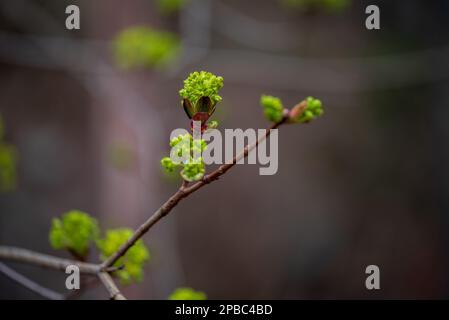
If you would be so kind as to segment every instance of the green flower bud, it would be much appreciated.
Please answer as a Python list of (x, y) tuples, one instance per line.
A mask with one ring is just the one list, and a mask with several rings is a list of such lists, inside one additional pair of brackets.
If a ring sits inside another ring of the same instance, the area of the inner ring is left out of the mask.
[(319, 100), (312, 97), (308, 97), (305, 101), (307, 105), (306, 106), (303, 112), (295, 116), (293, 120), (294, 122), (305, 123), (309, 122), (319, 117), (323, 114), (322, 102)]
[(200, 72), (194, 72), (190, 74), (188, 78), (184, 82), (184, 86), (179, 92), (180, 96), (190, 101), (192, 105), (196, 105), (198, 101), (201, 97), (209, 97), (214, 105), (222, 100), (221, 96), (218, 95), (218, 91), (223, 87), (223, 78), (219, 76), (216, 76), (209, 72), (202, 71)]
[(267, 95), (262, 95), (260, 101), (260, 103), (264, 110), (264, 114), (266, 118), (270, 121), (274, 122), (278, 122), (282, 120), (283, 116), (283, 112), (284, 108), (280, 99), (276, 97)]
[(189, 162), (185, 164), (183, 170), (181, 171), (181, 175), (183, 179), (189, 182), (197, 181), (201, 179), (204, 175), (205, 171), (205, 166), (202, 158), (200, 158), (196, 160), (193, 159)]
[(81, 257), (83, 257), (87, 254), (90, 243), (97, 239), (99, 232), (97, 221), (88, 214), (77, 210), (72, 210), (62, 215), (61, 219), (57, 218), (53, 219), (49, 235), (49, 239), (51, 246), (55, 249), (63, 249), (68, 250)]

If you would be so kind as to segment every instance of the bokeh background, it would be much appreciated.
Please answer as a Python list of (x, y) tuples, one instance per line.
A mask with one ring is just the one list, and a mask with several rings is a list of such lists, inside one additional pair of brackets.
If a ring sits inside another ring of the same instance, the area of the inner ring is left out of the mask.
[[(311, 95), (323, 100), (326, 115), (310, 125), (282, 127), (279, 133), (279, 172), (274, 176), (260, 176), (256, 165), (239, 165), (222, 178), (185, 200), (143, 238), (151, 253), (143, 283), (122, 287), (125, 297), (145, 299), (166, 299), (175, 288), (185, 286), (204, 291), (210, 299), (449, 298), (449, 123), (449, 2), (445, 0), (373, 1), (192, 0), (184, 4), (176, 1), (60, 0), (1, 0), (0, 5), (0, 113), (3, 121), (0, 208), (0, 243), (68, 257), (67, 253), (54, 251), (47, 240), (51, 219), (71, 209), (81, 209), (96, 217), (104, 228), (137, 227), (177, 189), (180, 179), (165, 176), (158, 161), (169, 152), (168, 139), (171, 130), (190, 125), (180, 106), (178, 92), (185, 77), (194, 70), (206, 70), (224, 76), (223, 100), (214, 116), (223, 128), (266, 128), (259, 102), (260, 94), (280, 96), (288, 107)], [(145, 66), (130, 66), (126, 54), (117, 61), (117, 35), (135, 25), (171, 32), (179, 42), (179, 50), (163, 65), (152, 58)], [(17, 271), (64, 294), (64, 274), (30, 266), (7, 263)], [(0, 274), (0, 299), (40, 299)], [(371, 264), (380, 266), (382, 289), (369, 291), (365, 287), (365, 267)], [(381, 11), (381, 30), (370, 31), (365, 28), (366, 5), (377, 4)], [(65, 7), (76, 3), (81, 11), (81, 30), (65, 29)], [(100, 285), (77, 298), (104, 299), (108, 295)], [(89, 260), (98, 262), (98, 252), (92, 251)]]

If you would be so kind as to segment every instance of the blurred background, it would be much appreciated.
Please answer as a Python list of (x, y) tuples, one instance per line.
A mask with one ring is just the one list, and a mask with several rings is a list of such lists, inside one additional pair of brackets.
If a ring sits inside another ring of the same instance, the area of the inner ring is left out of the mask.
[[(158, 161), (169, 152), (168, 140), (171, 130), (190, 126), (177, 94), (189, 72), (204, 69), (224, 77), (223, 100), (214, 116), (222, 128), (264, 128), (268, 125), (258, 104), (261, 93), (279, 96), (288, 107), (311, 95), (322, 99), (326, 115), (309, 125), (281, 127), (279, 134), (279, 171), (273, 176), (259, 176), (257, 165), (237, 165), (225, 177), (187, 198), (143, 238), (151, 253), (143, 282), (121, 288), (127, 298), (166, 299), (175, 288), (185, 286), (205, 292), (210, 299), (449, 298), (449, 125), (449, 1), (268, 0), (260, 1), (213, 0), (94, 0), (2, 0), (0, 4), (0, 217), (0, 243), (68, 257), (67, 253), (54, 251), (47, 240), (52, 218), (72, 209), (84, 210), (99, 219), (102, 228), (137, 227), (177, 189), (181, 179), (165, 175)], [(7, 264), (43, 285), (65, 294), (65, 274), (25, 265)], [(0, 274), (0, 299), (36, 299), (41, 298)], [(365, 289), (365, 267), (372, 264), (380, 267), (381, 290)], [(365, 29), (365, 7), (370, 4), (379, 5), (381, 30)], [(65, 8), (72, 3), (79, 6), (81, 14), (80, 30), (67, 30)], [(79, 295), (85, 299), (105, 299), (107, 292), (100, 286)], [(91, 251), (90, 261), (98, 262), (98, 252)]]

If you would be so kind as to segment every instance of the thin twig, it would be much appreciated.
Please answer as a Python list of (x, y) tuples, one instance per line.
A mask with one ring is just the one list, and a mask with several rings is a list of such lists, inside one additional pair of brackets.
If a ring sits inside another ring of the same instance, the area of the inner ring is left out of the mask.
[(47, 268), (60, 270), (65, 272), (67, 266), (72, 265), (76, 265), (79, 269), (81, 273), (96, 275), (99, 270), (99, 265), (61, 258), (48, 255), (21, 248), (4, 246), (0, 246), (0, 259), (32, 264), (42, 267)]
[(42, 286), (12, 269), (3, 263), (0, 262), (0, 272), (9, 278), (14, 281), (33, 292), (47, 299), (52, 300), (63, 300), (65, 296), (48, 288)]
[(287, 121), (288, 114), (284, 113), (282, 120), (272, 125), (263, 136), (258, 139), (254, 144), (245, 146), (244, 150), (239, 154), (234, 157), (231, 163), (221, 165), (218, 169), (203, 177), (203, 179), (191, 185), (188, 182), (184, 181), (178, 190), (136, 230), (130, 239), (124, 244), (112, 255), (101, 264), (94, 264), (55, 257), (20, 248), (0, 246), (0, 259), (4, 259), (19, 262), (28, 263), (43, 267), (64, 271), (68, 265), (77, 265), (82, 273), (93, 275), (97, 275), (109, 293), (112, 300), (126, 300), (117, 287), (109, 273), (118, 269), (112, 265), (129, 250), (149, 229), (172, 210), (179, 202), (205, 185), (214, 181), (227, 172), (231, 168), (241, 159), (247, 157), (250, 152), (266, 139), (271, 133), (275, 129)]
[(104, 272), (99, 272), (98, 276), (109, 293), (110, 295), (110, 299), (113, 300), (126, 300), (126, 299), (121, 293), (115, 284), (112, 278), (108, 273)]
[(231, 168), (241, 159), (247, 157), (250, 151), (254, 149), (270, 135), (272, 130), (276, 129), (287, 120), (287, 115), (284, 115), (283, 119), (270, 127), (263, 136), (258, 139), (254, 144), (246, 146), (242, 152), (234, 157), (232, 163), (221, 165), (218, 169), (203, 177), (203, 179), (188, 187), (184, 180), (181, 186), (159, 209), (154, 212), (152, 216), (139, 227), (128, 241), (121, 246), (117, 251), (102, 263), (103, 269), (111, 266), (121, 257), (155, 224), (172, 210), (180, 201), (207, 184), (217, 179)]

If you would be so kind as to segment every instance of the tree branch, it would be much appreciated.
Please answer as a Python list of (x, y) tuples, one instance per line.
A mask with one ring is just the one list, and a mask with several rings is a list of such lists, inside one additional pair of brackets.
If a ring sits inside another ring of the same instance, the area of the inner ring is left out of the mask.
[(108, 273), (104, 272), (100, 272), (99, 274), (98, 272), (98, 276), (109, 293), (110, 295), (110, 299), (113, 300), (126, 300), (126, 299), (121, 293), (115, 284), (112, 278)]
[(0, 259), (7, 260), (24, 263), (33, 264), (41, 267), (59, 270), (65, 272), (66, 268), (70, 265), (75, 265), (79, 267), (80, 272), (85, 274), (96, 275), (99, 271), (99, 265), (61, 258), (39, 253), (25, 249), (14, 247), (0, 246)]
[(284, 114), (282, 120), (272, 125), (263, 136), (258, 139), (254, 144), (245, 146), (244, 150), (239, 154), (234, 157), (232, 163), (222, 165), (217, 169), (209, 174), (204, 176), (202, 180), (197, 182), (190, 186), (188, 186), (184, 180), (179, 189), (157, 210), (151, 215), (149, 219), (142, 224), (134, 233), (132, 237), (125, 243), (112, 255), (108, 259), (103, 262), (102, 267), (105, 268), (110, 267), (132, 247), (148, 230), (162, 218), (168, 214), (180, 201), (207, 184), (217, 179), (224, 174), (231, 168), (241, 159), (247, 157), (250, 151), (254, 149), (270, 135), (272, 130), (277, 129), (280, 125), (284, 124), (287, 119), (288, 115)]
[[(101, 264), (94, 264), (56, 257), (34, 252), (26, 249), (4, 246), (0, 246), (0, 259), (32, 264), (42, 267), (65, 271), (67, 266), (71, 265), (75, 265), (79, 267), (81, 273), (89, 275), (97, 275), (109, 293), (111, 299), (116, 300), (126, 300), (117, 287), (109, 273), (115, 271), (119, 268), (112, 265), (121, 257), (155, 224), (162, 218), (168, 214), (180, 201), (204, 186), (216, 180), (234, 166), (239, 160), (248, 156), (248, 154), (268, 137), (274, 129), (285, 123), (288, 117), (288, 113), (284, 113), (282, 120), (274, 124), (253, 145), (246, 145), (242, 152), (234, 157), (231, 163), (221, 165), (214, 171), (204, 176), (203, 179), (191, 185), (188, 182), (184, 181), (178, 190), (137, 229), (129, 240), (125, 243), (112, 255)], [(28, 288), (31, 283), (25, 283), (22, 278), (20, 283)], [(40, 287), (41, 292), (43, 287)], [(8, 270), (14, 272), (13, 270)]]
[(52, 290), (48, 288), (42, 286), (12, 269), (3, 263), (0, 263), (0, 272), (9, 278), (14, 281), (33, 292), (47, 299), (52, 300), (63, 300), (65, 296)]

